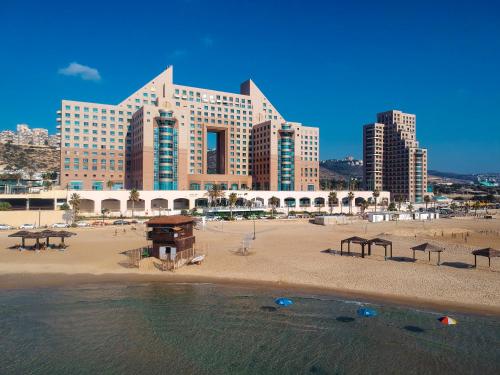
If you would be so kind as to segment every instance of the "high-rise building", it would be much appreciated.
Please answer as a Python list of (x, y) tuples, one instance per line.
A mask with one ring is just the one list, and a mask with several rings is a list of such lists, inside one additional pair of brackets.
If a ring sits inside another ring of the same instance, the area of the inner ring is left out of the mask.
[[(102, 190), (111, 181), (116, 189), (124, 187), (146, 190), (206, 190), (219, 183), (225, 189), (306, 190), (317, 190), (319, 186), (319, 129), (287, 122), (265, 96), (251, 80), (242, 83), (239, 94), (173, 84), (173, 68), (169, 67), (118, 105), (101, 104), (63, 100), (58, 120), (61, 131), (61, 183), (75, 189)], [(207, 153), (212, 148), (215, 159), (214, 167), (209, 169)]]
[(416, 136), (416, 115), (393, 110), (377, 114), (377, 122), (363, 126), (363, 142), (364, 180), (365, 188), (369, 190), (385, 190), (390, 191), (393, 199), (400, 199), (418, 203), (423, 201), (423, 197), (427, 189), (427, 149), (420, 148)]

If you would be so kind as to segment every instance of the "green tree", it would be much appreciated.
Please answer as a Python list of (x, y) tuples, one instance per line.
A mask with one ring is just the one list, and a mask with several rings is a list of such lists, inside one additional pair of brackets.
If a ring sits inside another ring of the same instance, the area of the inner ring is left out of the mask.
[(372, 193), (372, 195), (374, 199), (374, 206), (375, 206), (374, 210), (376, 213), (377, 209), (377, 200), (380, 195), (380, 193), (378, 189), (375, 189)]
[(133, 188), (130, 192), (129, 199), (132, 203), (132, 218), (134, 218), (135, 210), (135, 203), (140, 201), (140, 196), (139, 191), (135, 188)]
[(425, 195), (424, 198), (425, 208), (427, 212), (428, 206), (428, 205), (431, 201), (431, 197), (429, 195)]
[(111, 211), (107, 208), (103, 208), (102, 210), (101, 208), (102, 220), (102, 221), (104, 225), (105, 216)]
[(348, 194), (349, 211), (349, 214), (352, 215), (352, 203), (354, 199), (354, 194), (351, 190)]
[(230, 210), (230, 218), (233, 219), (233, 209), (236, 203), (238, 198), (236, 193), (233, 192), (229, 194), (228, 199)]
[(76, 221), (78, 217), (79, 209), (80, 211), (81, 200), (80, 195), (76, 193), (72, 193), (70, 197), (69, 204), (71, 205), (73, 212), (73, 221)]
[(68, 203), (64, 202), (60, 207), (60, 209), (66, 211), (70, 210), (70, 205), (69, 207)]
[(388, 207), (388, 210), (391, 211), (396, 211), (396, 204), (393, 202), (391, 202)]
[(473, 204), (473, 208), (475, 212), (476, 217), (477, 215), (477, 211), (481, 206), (481, 205), (480, 201), (475, 201)]
[(276, 207), (278, 206), (279, 202), (279, 198), (273, 196), (269, 199), (269, 203), (271, 206), (271, 216), (274, 217)]
[(363, 202), (362, 202), (360, 207), (361, 207), (363, 213), (365, 213), (366, 209), (368, 209), (369, 205), (368, 201), (367, 200), (363, 200)]
[(212, 207), (216, 206), (219, 200), (219, 199), (223, 198), (225, 194), (220, 184), (213, 184), (210, 189), (207, 192), (208, 197), (210, 201), (210, 203)]
[(337, 193), (335, 191), (331, 191), (328, 196), (328, 204), (330, 209), (330, 213), (331, 215), (333, 211), (333, 207), (337, 205), (338, 203)]
[(114, 185), (114, 182), (110, 180), (108, 180), (106, 184), (106, 185), (109, 190), (113, 190), (112, 189)]
[(454, 202), (453, 201), (450, 205), (450, 209), (453, 211), (457, 210), (458, 207), (456, 203)]
[(413, 207), (412, 203), (409, 203), (408, 207), (407, 205), (407, 209), (409, 212), (413, 212), (414, 206)]
[(6, 202), (0, 202), (0, 211), (5, 211), (10, 210), (12, 206), (11, 205), (10, 203)]

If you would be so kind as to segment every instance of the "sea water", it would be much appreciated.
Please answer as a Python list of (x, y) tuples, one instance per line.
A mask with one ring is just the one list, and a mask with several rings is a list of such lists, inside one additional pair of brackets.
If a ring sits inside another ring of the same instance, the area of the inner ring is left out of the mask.
[[(398, 374), (500, 374), (500, 320), (494, 317), (416, 309), (387, 304), (361, 302), (340, 298), (207, 284), (182, 284), (142, 283), (116, 284), (104, 283), (72, 287), (0, 290), (0, 374)], [(361, 306), (377, 310), (378, 316), (370, 318), (359, 317), (356, 312)], [(285, 308), (274, 305), (274, 298), (282, 296), (291, 298), (295, 304)], [(457, 326), (444, 326), (437, 319), (447, 313), (459, 321)]]

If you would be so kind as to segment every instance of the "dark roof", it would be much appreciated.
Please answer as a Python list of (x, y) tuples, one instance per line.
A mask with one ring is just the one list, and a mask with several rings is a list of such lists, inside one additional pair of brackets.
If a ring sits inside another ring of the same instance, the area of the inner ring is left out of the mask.
[(472, 254), (477, 256), (492, 257), (500, 257), (500, 250), (498, 250), (491, 248), (482, 248), (484, 249), (479, 249), (472, 251)]
[(392, 241), (387, 240), (380, 238), (374, 238), (369, 240), (368, 239), (368, 243), (378, 245), (391, 245), (392, 243)]
[(193, 218), (189, 216), (179, 215), (173, 215), (169, 216), (158, 216), (153, 218), (146, 222), (147, 227), (148, 226), (157, 225), (179, 225), (186, 224), (194, 222)]
[(76, 235), (76, 233), (63, 230), (59, 231), (54, 231), (54, 237), (70, 237)]
[(411, 247), (411, 250), (425, 251), (434, 252), (441, 252), (445, 250), (445, 248), (441, 246), (436, 245), (429, 243), (424, 243), (413, 247)]
[(344, 239), (340, 242), (351, 242), (360, 244), (365, 243), (367, 243), (367, 240), (363, 238), (355, 236)]
[(21, 231), (16, 232), (9, 235), (8, 237), (24, 237), (30, 233), (30, 232), (25, 230), (21, 230)]

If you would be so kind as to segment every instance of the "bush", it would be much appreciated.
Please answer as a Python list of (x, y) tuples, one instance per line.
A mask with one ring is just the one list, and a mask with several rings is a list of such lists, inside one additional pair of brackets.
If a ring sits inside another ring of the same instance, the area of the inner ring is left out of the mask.
[(0, 211), (5, 211), (10, 210), (12, 206), (11, 205), (10, 203), (6, 202), (0, 202)]

